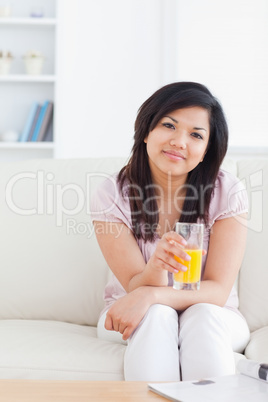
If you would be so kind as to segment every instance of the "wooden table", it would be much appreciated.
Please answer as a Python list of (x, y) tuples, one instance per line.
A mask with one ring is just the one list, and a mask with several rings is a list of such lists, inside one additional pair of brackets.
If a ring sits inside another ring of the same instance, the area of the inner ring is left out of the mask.
[(0, 380), (0, 401), (7, 402), (81, 402), (96, 401), (115, 402), (126, 401), (130, 402), (157, 401), (166, 401), (168, 400), (148, 390), (146, 382), (103, 381), (58, 381), (36, 380)]

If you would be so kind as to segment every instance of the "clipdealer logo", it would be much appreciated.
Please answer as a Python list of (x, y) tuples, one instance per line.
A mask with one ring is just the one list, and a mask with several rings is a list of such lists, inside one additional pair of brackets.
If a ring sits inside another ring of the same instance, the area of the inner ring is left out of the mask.
[[(55, 224), (58, 228), (66, 224), (66, 230), (67, 234), (78, 234), (91, 236), (94, 232), (94, 228), (90, 217), (97, 211), (90, 210), (90, 202), (93, 188), (104, 179), (109, 179), (111, 182), (111, 189), (115, 189), (116, 185), (115, 177), (109, 174), (100, 172), (86, 173), (84, 185), (81, 186), (75, 183), (60, 184), (56, 182), (54, 173), (40, 170), (35, 172), (20, 172), (11, 177), (7, 183), (5, 196), (7, 206), (12, 212), (22, 216), (45, 215), (55, 216)], [(229, 207), (232, 211), (232, 202), (234, 195), (240, 192), (247, 191), (249, 203), (249, 212), (247, 218), (236, 216), (240, 223), (248, 227), (248, 229), (260, 233), (263, 229), (263, 171), (260, 170), (251, 174), (229, 189), (228, 196)], [(21, 191), (26, 191), (29, 187), (31, 192), (31, 197), (26, 201), (27, 205), (22, 205), (20, 194)], [(109, 213), (117, 202), (116, 196), (117, 192), (114, 190), (114, 195), (113, 202), (102, 212)], [(79, 221), (79, 214), (83, 212), (83, 222)], [(203, 189), (202, 193), (203, 197), (207, 189)], [(199, 196), (193, 192), (191, 197)], [(140, 197), (142, 197), (142, 189), (140, 189)]]
[(263, 228), (263, 170), (258, 170), (247, 177), (243, 179), (235, 185), (230, 189), (228, 195), (228, 199), (229, 207), (232, 208), (232, 200), (234, 196), (240, 192), (247, 192), (248, 198), (248, 214), (247, 218), (242, 217), (237, 215), (233, 216), (242, 224), (248, 227), (248, 229), (258, 233), (262, 232)]
[[(71, 217), (68, 227), (74, 231), (76, 222), (75, 217), (82, 212), (88, 216), (88, 222), (77, 224), (77, 234), (85, 234), (85, 226), (89, 231), (91, 213), (90, 208), (90, 203), (92, 187), (92, 181), (97, 181), (101, 179), (108, 178), (113, 181), (110, 175), (103, 173), (89, 173), (85, 174), (85, 181), (83, 187), (75, 183), (59, 184), (55, 182), (55, 175), (50, 172), (46, 172), (40, 170), (35, 172), (23, 172), (16, 174), (10, 178), (6, 185), (5, 200), (8, 207), (12, 212), (21, 216), (48, 215), (55, 216), (55, 223), (57, 227), (62, 227), (65, 223), (64, 218)], [(27, 200), (26, 205), (22, 205), (20, 194), (21, 191), (27, 191), (30, 187), (31, 195)], [(94, 230), (91, 227), (90, 231)]]

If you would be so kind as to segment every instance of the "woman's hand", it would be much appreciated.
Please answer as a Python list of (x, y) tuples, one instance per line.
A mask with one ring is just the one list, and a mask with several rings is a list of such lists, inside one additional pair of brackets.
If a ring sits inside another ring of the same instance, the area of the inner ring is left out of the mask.
[(184, 250), (187, 243), (184, 238), (175, 232), (171, 231), (164, 234), (157, 244), (156, 249), (147, 263), (145, 269), (152, 279), (150, 284), (156, 286), (163, 286), (167, 285), (167, 272), (176, 273), (180, 270), (181, 271), (185, 271), (188, 269), (183, 264), (174, 259), (174, 255), (185, 261), (189, 261), (191, 258)]
[(149, 308), (153, 303), (153, 288), (147, 287), (141, 287), (134, 290), (121, 298), (114, 303), (112, 307), (108, 311), (106, 316), (105, 325), (106, 330), (112, 330), (122, 333), (122, 340), (127, 340), (140, 323)]

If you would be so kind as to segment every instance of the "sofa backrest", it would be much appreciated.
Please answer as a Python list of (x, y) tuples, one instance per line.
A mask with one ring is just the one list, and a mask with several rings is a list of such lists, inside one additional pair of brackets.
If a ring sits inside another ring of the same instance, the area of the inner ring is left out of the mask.
[(0, 192), (1, 196), (0, 213), (0, 244), (2, 245), (0, 255), (0, 319), (35, 319), (56, 320), (81, 324), (95, 325), (103, 305), (103, 291), (109, 272), (107, 265), (100, 251), (95, 238), (89, 212), (90, 197), (96, 186), (106, 175), (118, 171), (127, 160), (121, 158), (93, 159), (45, 160), (35, 160), (0, 164)]
[[(51, 160), (35, 160), (0, 164), (0, 242), (2, 246), (0, 256), (0, 319), (40, 319), (64, 321), (79, 324), (96, 325), (99, 314), (103, 306), (103, 290), (110, 272), (98, 246), (94, 233), (89, 211), (90, 197), (96, 185), (108, 175), (117, 171), (126, 163), (126, 158), (91, 158), (85, 159)], [(248, 191), (250, 207), (247, 247), (238, 282), (240, 302), (240, 308), (252, 330), (268, 325), (268, 294), (267, 290), (268, 276), (267, 262), (264, 251), (267, 246), (268, 232), (268, 160), (243, 160), (236, 162), (230, 159), (225, 159), (223, 167), (243, 180)]]
[(268, 159), (251, 159), (247, 160), (241, 160), (237, 162), (238, 176), (244, 182), (248, 192), (249, 206), (247, 246), (239, 277), (239, 291), (240, 309), (247, 321), (251, 330), (252, 331), (268, 325), (268, 259), (265, 250), (268, 252)]

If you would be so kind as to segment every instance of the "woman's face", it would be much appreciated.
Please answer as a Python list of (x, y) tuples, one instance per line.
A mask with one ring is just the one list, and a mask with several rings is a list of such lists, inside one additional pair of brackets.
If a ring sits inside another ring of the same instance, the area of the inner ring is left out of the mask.
[(196, 167), (203, 159), (205, 155), (210, 135), (209, 115), (207, 110), (200, 107), (191, 107), (187, 108), (179, 109), (169, 113), (160, 120), (157, 125), (148, 135), (144, 141), (147, 145), (147, 149), (149, 164), (153, 178), (157, 178), (157, 174), (167, 174), (181, 178), (186, 181), (188, 173)]

